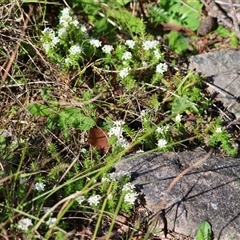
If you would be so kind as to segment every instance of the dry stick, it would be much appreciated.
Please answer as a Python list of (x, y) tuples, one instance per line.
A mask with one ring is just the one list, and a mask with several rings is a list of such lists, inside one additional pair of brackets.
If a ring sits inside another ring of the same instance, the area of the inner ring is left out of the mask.
[[(6, 68), (4, 69), (4, 73), (2, 77), (2, 84), (0, 85), (4, 85), (6, 79), (9, 73), (11, 66), (12, 66), (15, 59), (20, 46), (21, 41), (22, 41), (26, 34), (26, 31), (29, 20), (29, 17), (32, 13), (33, 9), (34, 8), (30, 7), (29, 12), (28, 12), (26, 20), (24, 22), (22, 30), (20, 35), (20, 39), (17, 42), (15, 49), (12, 53), (8, 61)], [(0, 86), (0, 91), (2, 87), (3, 86)]]
[[(209, 6), (209, 5), (205, 0), (201, 0), (201, 1), (205, 7), (209, 10), (210, 14), (217, 18), (220, 21), (228, 28), (231, 29), (233, 28), (232, 24), (230, 23), (225, 19), (215, 10), (214, 9), (214, 8)], [(218, 9), (221, 14), (224, 15), (220, 9)], [(216, 3), (215, 5), (217, 6)]]
[(166, 208), (166, 197), (170, 192), (179, 180), (190, 171), (195, 168), (196, 168), (201, 165), (210, 157), (213, 152), (213, 149), (211, 149), (208, 153), (207, 155), (191, 165), (179, 174), (178, 176), (174, 178), (165, 192), (161, 200), (156, 203), (158, 206), (159, 204), (158, 210), (157, 212), (153, 214), (150, 224), (152, 229), (150, 230), (152, 231), (154, 229), (159, 218), (160, 213)]
[(238, 22), (236, 15), (236, 10), (234, 5), (233, 4), (232, 0), (230, 0), (231, 16), (233, 23), (234, 29), (236, 33), (239, 40), (240, 40), (240, 32)]

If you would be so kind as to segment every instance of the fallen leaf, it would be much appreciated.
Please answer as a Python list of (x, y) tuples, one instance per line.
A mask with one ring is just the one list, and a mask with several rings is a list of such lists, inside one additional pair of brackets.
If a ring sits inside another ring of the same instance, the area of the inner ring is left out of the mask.
[(97, 126), (95, 126), (90, 129), (88, 137), (88, 143), (94, 147), (96, 147), (96, 148), (104, 153), (107, 153), (109, 151), (108, 136), (107, 132), (105, 131), (101, 128)]

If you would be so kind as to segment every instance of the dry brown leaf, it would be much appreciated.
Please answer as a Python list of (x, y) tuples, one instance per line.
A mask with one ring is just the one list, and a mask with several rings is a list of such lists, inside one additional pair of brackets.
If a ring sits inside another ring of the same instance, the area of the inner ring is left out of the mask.
[(90, 129), (88, 137), (88, 143), (94, 147), (96, 147), (96, 148), (104, 153), (107, 153), (109, 150), (108, 135), (106, 131), (105, 131), (101, 128), (97, 126), (95, 126)]

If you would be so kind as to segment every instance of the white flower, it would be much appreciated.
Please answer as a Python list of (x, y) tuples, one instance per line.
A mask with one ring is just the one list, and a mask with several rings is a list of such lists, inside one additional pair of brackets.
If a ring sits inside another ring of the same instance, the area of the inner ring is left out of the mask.
[(72, 24), (77, 28), (79, 25), (79, 23), (77, 19), (76, 19), (72, 21)]
[(35, 183), (34, 188), (35, 190), (40, 191), (44, 191), (45, 185), (45, 184), (41, 182), (39, 183)]
[(49, 207), (43, 207), (44, 214), (45, 213), (50, 212), (51, 208)]
[(72, 21), (73, 21), (72, 16), (70, 16), (70, 11), (72, 11), (68, 8), (64, 8), (61, 13), (62, 13), (62, 14), (59, 20), (60, 24), (62, 24), (64, 28), (67, 28)]
[(53, 226), (57, 219), (55, 218), (49, 218), (46, 222), (46, 223), (49, 227), (50, 228)]
[(25, 184), (27, 182), (27, 178), (24, 178), (20, 177), (19, 182), (21, 184)]
[(102, 177), (101, 182), (110, 182), (110, 178), (104, 177)]
[(133, 40), (127, 40), (125, 41), (125, 45), (126, 45), (131, 49), (133, 49), (135, 44), (135, 41)]
[(54, 36), (52, 39), (52, 44), (53, 46), (60, 42), (60, 41), (59, 37)]
[(102, 51), (107, 54), (110, 54), (113, 49), (113, 46), (109, 45), (105, 45), (102, 47)]
[(217, 133), (222, 133), (222, 128), (221, 127), (217, 127), (215, 131)]
[(160, 134), (164, 132), (164, 129), (161, 127), (157, 127), (156, 132)]
[(175, 118), (176, 123), (177, 122), (181, 122), (181, 119), (182, 115), (178, 114)]
[(140, 112), (141, 117), (145, 117), (147, 113), (147, 111), (145, 110), (141, 110), (141, 114)]
[(117, 140), (117, 145), (121, 147), (125, 148), (129, 147), (129, 144), (126, 139), (121, 136), (121, 138), (120, 136)]
[(148, 50), (156, 48), (159, 43), (157, 40), (147, 40), (143, 42), (143, 48), (144, 50)]
[(126, 123), (122, 120), (115, 120), (117, 121), (113, 121), (113, 125), (119, 127), (125, 124)]
[(46, 42), (45, 41), (42, 45), (44, 49), (44, 50), (47, 54), (50, 50), (51, 48), (52, 47), (50, 43)]
[(159, 63), (156, 67), (156, 72), (162, 74), (167, 71), (168, 66), (167, 65), (166, 63)]
[(133, 184), (129, 182), (125, 184), (122, 189), (124, 191), (131, 191), (135, 188), (134, 184)]
[(142, 66), (145, 67), (148, 65), (146, 61), (142, 61)]
[(131, 59), (132, 55), (132, 53), (128, 51), (124, 52), (124, 53), (122, 57), (122, 60), (127, 60)]
[(70, 54), (73, 55), (80, 54), (82, 52), (82, 48), (78, 45), (74, 45), (70, 47), (72, 48), (69, 49)]
[(68, 57), (64, 60), (66, 62), (64, 63), (68, 65), (69, 63), (71, 65), (72, 64), (72, 60)]
[(162, 58), (161, 57), (161, 56), (160, 52), (156, 49), (155, 48), (154, 53), (155, 57), (158, 59)]
[(81, 26), (81, 30), (84, 34), (85, 32), (86, 34), (87, 30), (86, 26), (82, 24)]
[(131, 192), (127, 193), (124, 197), (124, 202), (128, 203), (132, 205), (135, 203), (135, 199), (136, 200), (138, 195), (136, 195), (138, 194), (134, 192)]
[(112, 180), (118, 180), (125, 176), (129, 176), (130, 178), (130, 173), (125, 171), (120, 171), (118, 172), (114, 172), (109, 174), (109, 178)]
[(88, 200), (87, 200), (91, 207), (93, 205), (97, 206), (99, 204), (102, 197), (99, 195), (93, 195), (91, 196), (90, 196)]
[(85, 153), (87, 150), (85, 148), (81, 148), (80, 151), (80, 153)]
[(33, 226), (32, 221), (31, 219), (27, 218), (21, 218), (23, 219), (19, 220), (17, 227), (18, 229), (26, 231), (31, 226)]
[(161, 134), (168, 131), (169, 129), (169, 125), (164, 126), (160, 127), (161, 126), (157, 127), (156, 132), (160, 134)]
[(165, 148), (167, 144), (167, 141), (165, 139), (161, 139), (157, 141), (159, 142), (157, 144), (159, 148)]
[(61, 12), (63, 17), (64, 16), (69, 16), (70, 14), (70, 10), (71, 12), (70, 8), (64, 8)]
[(125, 67), (127, 68), (122, 68), (124, 69), (120, 70), (119, 75), (121, 78), (125, 78), (128, 74), (130, 69), (129, 67)]
[(67, 29), (63, 27), (62, 26), (59, 30), (58, 28), (58, 37), (60, 38), (67, 34)]
[(52, 39), (55, 35), (55, 31), (53, 29), (46, 27), (48, 28), (45, 28), (42, 32), (43, 35), (49, 35)]
[(91, 39), (90, 42), (91, 45), (97, 48), (100, 47), (101, 47), (102, 43), (102, 42), (97, 39)]
[(122, 136), (122, 127), (120, 126), (115, 126), (113, 127), (109, 130), (108, 135), (110, 136), (114, 135), (118, 137)]
[(135, 152), (137, 153), (143, 153), (145, 151), (141, 149), (140, 149)]
[(80, 206), (82, 203), (83, 202), (87, 199), (83, 196), (80, 196), (76, 198), (76, 199)]

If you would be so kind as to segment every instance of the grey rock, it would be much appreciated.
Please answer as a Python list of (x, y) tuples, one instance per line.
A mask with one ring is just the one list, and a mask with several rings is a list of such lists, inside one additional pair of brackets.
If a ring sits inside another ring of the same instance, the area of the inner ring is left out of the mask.
[(235, 50), (223, 50), (194, 56), (189, 59), (189, 69), (194, 70), (202, 75), (206, 80), (209, 86), (208, 90), (212, 93), (218, 93), (217, 98), (219, 100), (223, 103), (227, 110), (235, 114), (236, 118), (240, 118), (240, 102), (239, 104), (240, 96), (240, 64), (239, 66), (240, 58), (240, 52)]
[[(194, 237), (198, 226), (203, 221), (209, 221), (212, 226), (214, 234), (214, 239), (220, 239), (224, 240), (231, 239), (240, 239), (240, 159), (237, 158), (212, 156), (201, 166), (191, 171), (181, 179), (167, 196), (167, 202), (165, 208), (168, 225), (168, 229)], [(134, 155), (127, 159), (122, 160), (117, 163), (115, 167), (117, 172), (122, 170), (131, 172), (134, 177), (133, 183), (141, 187), (141, 192), (145, 195), (146, 207), (154, 213), (158, 211), (159, 206), (158, 204), (170, 183), (176, 176), (190, 165), (207, 154), (204, 152), (201, 151), (197, 152), (169, 153), (159, 153), (147, 154), (143, 156)]]

